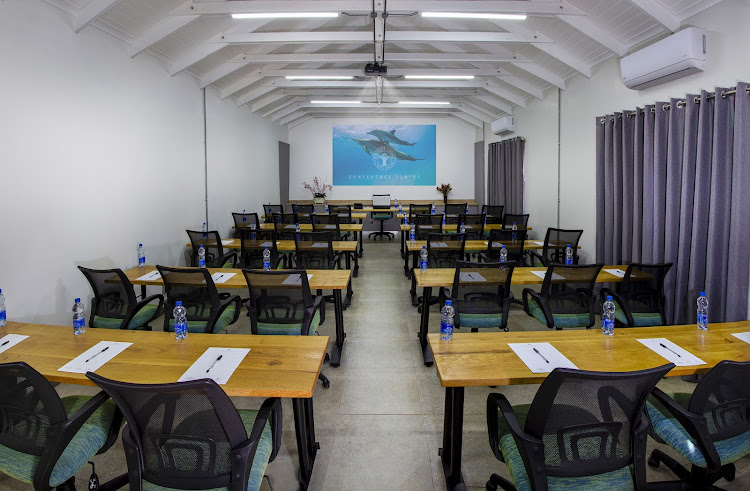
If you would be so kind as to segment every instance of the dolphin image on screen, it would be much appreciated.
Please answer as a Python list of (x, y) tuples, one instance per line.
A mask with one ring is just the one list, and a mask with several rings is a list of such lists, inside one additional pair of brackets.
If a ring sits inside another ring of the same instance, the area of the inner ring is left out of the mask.
[(378, 129), (367, 132), (374, 136), (384, 143), (411, 146), (415, 145), (415, 143), (410, 143), (403, 140), (399, 138), (395, 135), (395, 130), (387, 131)]
[(352, 139), (360, 145), (367, 154), (372, 155), (371, 151), (376, 151), (382, 147), (388, 147), (393, 151), (395, 155), (398, 160), (406, 160), (410, 161), (425, 160), (416, 158), (410, 155), (395, 149), (385, 142), (377, 140), (369, 139)]

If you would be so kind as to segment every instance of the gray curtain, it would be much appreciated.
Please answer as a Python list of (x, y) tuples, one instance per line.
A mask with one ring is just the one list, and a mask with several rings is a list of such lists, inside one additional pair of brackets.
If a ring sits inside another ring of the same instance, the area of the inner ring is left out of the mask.
[(673, 262), (673, 266), (665, 282), (666, 312), (668, 322), (677, 324), (695, 322), (695, 300), (699, 292), (705, 290), (710, 303), (711, 322), (743, 320), (748, 316), (750, 257), (746, 250), (750, 242), (750, 127), (750, 86), (741, 82), (736, 89), (722, 88), (656, 104), (597, 118), (597, 215), (597, 262), (612, 264)]
[(504, 213), (523, 214), (523, 168), (525, 140), (520, 137), (489, 144), (488, 167), (488, 205), (504, 205)]

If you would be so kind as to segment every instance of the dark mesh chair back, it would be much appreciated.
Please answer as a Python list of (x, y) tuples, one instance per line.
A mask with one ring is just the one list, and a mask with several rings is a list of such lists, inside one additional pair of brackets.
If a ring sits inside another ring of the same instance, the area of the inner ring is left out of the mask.
[(427, 240), (427, 235), (431, 233), (442, 233), (442, 219), (443, 215), (438, 215), (420, 214), (415, 216), (415, 232), (416, 240)]
[(187, 230), (192, 246), (192, 255), (191, 266), (198, 267), (198, 252), (200, 245), (203, 245), (205, 252), (206, 267), (221, 267), (225, 259), (225, 254), (221, 239), (218, 231), (210, 231), (206, 232)]
[(409, 205), (409, 223), (416, 223), (416, 217), (423, 214), (426, 215), (431, 215), (431, 204), (423, 205), (418, 205), (412, 204), (414, 205)]
[(588, 317), (589, 325), (593, 325), (595, 321), (594, 317), (595, 313), (596, 299), (593, 290), (597, 277), (603, 265), (599, 264), (589, 265), (575, 265), (569, 266), (558, 264), (551, 264), (548, 268), (539, 295), (542, 308), (548, 319), (561, 316), (573, 317), (578, 316), (582, 318)]
[(507, 260), (513, 262), (518, 266), (524, 265), (524, 247), (527, 234), (527, 230), (519, 230), (515, 232), (516, 240), (513, 240), (513, 231), (502, 229), (491, 229), (488, 242), (488, 248), (483, 258), (489, 262), (499, 261), (500, 251), (502, 245), (506, 245), (507, 256)]
[(456, 261), (455, 266), (456, 270), (451, 295), (455, 311), (455, 326), (459, 328), (463, 326), (471, 328), (475, 330), (482, 327), (507, 329), (507, 318), (513, 297), (510, 289), (514, 267), (514, 263), (479, 263), (463, 261)]
[(708, 437), (713, 443), (738, 436), (750, 430), (750, 383), (750, 362), (725, 361), (718, 364), (708, 372), (695, 388), (688, 404), (688, 411), (694, 414), (701, 415), (706, 418)]
[(194, 321), (206, 322), (212, 326), (218, 313), (220, 302), (220, 297), (210, 273), (207, 269), (177, 268), (166, 267), (157, 265), (163, 281), (166, 295), (165, 306), (165, 330), (174, 330), (167, 328), (172, 320), (172, 313), (176, 301), (181, 301), (187, 312), (187, 322)]
[(666, 325), (664, 310), (664, 303), (663, 286), (665, 278), (673, 263), (654, 264), (634, 263), (629, 265), (621, 283), (617, 284), (618, 292), (625, 308), (632, 314), (659, 313), (662, 318), (662, 325)]
[(477, 240), (484, 237), (484, 220), (485, 216), (481, 214), (465, 214), (463, 213), (458, 215), (456, 222), (460, 231), (460, 225), (464, 223), (468, 239)]
[(332, 242), (335, 236), (331, 231), (322, 231), (318, 232), (301, 232), (296, 240), (296, 260), (298, 269), (333, 269), (336, 265), (336, 257), (333, 250)]
[(445, 205), (445, 211), (449, 218), (456, 218), (449, 216), (452, 215), (467, 214), (468, 204), (469, 203), (451, 204), (450, 203)]
[(273, 213), (273, 220), (274, 228), (278, 240), (294, 240), (294, 237), (297, 223), (301, 223), (297, 214), (295, 213)]
[(258, 324), (279, 328), (285, 326), (290, 328), (302, 326), (301, 335), (308, 335), (307, 330), (310, 326), (314, 312), (313, 307), (314, 298), (311, 293), (305, 270), (263, 271), (257, 271), (243, 270), (249, 288), (250, 296), (247, 305), (254, 335), (258, 333)]
[(583, 230), (569, 230), (553, 228), (548, 228), (543, 247), (542, 255), (545, 259), (544, 265), (548, 265), (552, 263), (564, 263), (567, 244), (570, 244), (573, 251), (573, 260), (574, 264), (578, 264), (578, 245), (580, 238), (583, 234)]
[(460, 261), (464, 259), (465, 243), (466, 238), (465, 234), (455, 233), (429, 233), (426, 238), (427, 242), (428, 260), (429, 267), (434, 268), (451, 268), (455, 267), (456, 261)]
[(267, 204), (268, 205), (263, 204), (264, 212), (264, 218), (266, 223), (270, 223), (273, 222), (273, 214), (277, 213), (282, 214), (284, 213), (284, 208), (282, 204), (277, 205)]
[(273, 269), (278, 263), (279, 259), (279, 255), (276, 242), (276, 235), (274, 230), (258, 230), (254, 231), (247, 229), (242, 229), (240, 237), (241, 243), (241, 250), (240, 267), (254, 269), (262, 269), (263, 265), (263, 252), (267, 246), (271, 254), (271, 264)]
[(93, 326), (93, 319), (97, 316), (124, 320), (128, 315), (130, 310), (137, 302), (133, 287), (131, 283), (121, 269), (117, 268), (113, 269), (95, 270), (79, 266), (78, 268), (84, 275), (90, 284), (95, 295), (92, 300), (91, 319), (88, 326)]
[[(235, 230), (239, 230), (241, 228), (249, 228), (254, 222), (256, 228), (260, 228), (260, 223), (259, 218), (257, 213), (233, 213), (232, 214), (235, 226)], [(235, 236), (239, 237), (239, 233)]]
[(529, 214), (504, 214), (502, 223), (504, 227), (510, 228), (515, 223), (518, 229), (526, 229), (528, 224)]
[(314, 210), (315, 206), (314, 204), (296, 204), (296, 203), (292, 205), (293, 212), (299, 214), (312, 214)]
[(487, 223), (499, 224), (503, 224), (504, 209), (504, 205), (483, 205), (481, 213), (486, 215)]
[(330, 206), (329, 209), (330, 214), (338, 216), (339, 223), (347, 224), (354, 223), (351, 216), (352, 214), (352, 209), (351, 205), (337, 205), (333, 206)]

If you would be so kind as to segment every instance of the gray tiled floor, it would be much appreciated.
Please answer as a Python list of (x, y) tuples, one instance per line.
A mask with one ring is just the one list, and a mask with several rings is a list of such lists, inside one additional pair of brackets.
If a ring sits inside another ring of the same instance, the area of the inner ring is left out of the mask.
[[(323, 371), (332, 382), (329, 390), (318, 384), (314, 398), (316, 436), (320, 444), (311, 484), (312, 490), (445, 490), (438, 452), (442, 436), (444, 394), (434, 368), (423, 365), (416, 335), (420, 319), (408, 296), (409, 282), (404, 278), (397, 242), (366, 241), (365, 255), (360, 262), (360, 277), (353, 280), (355, 294), (352, 305), (344, 314), (347, 335), (341, 367), (336, 369), (324, 364)], [(513, 386), (494, 388), (467, 388), (466, 395), (463, 454), (463, 473), (468, 489), (481, 489), (492, 472), (507, 476), (504, 464), (497, 461), (488, 447), (485, 413), (486, 395), (494, 391), (503, 392), (513, 404), (530, 402), (538, 386)], [(290, 401), (283, 401), (284, 418), (283, 447), (278, 457), (266, 470), (275, 491), (296, 489), (297, 453)], [(119, 441), (109, 452), (95, 458), (99, 475), (104, 480), (123, 473), (126, 465)], [(511, 330), (547, 330), (514, 305), (509, 324)], [(737, 478), (732, 484), (720, 480), (719, 485), (728, 489), (748, 489), (747, 463), (745, 458), (738, 462)], [(676, 379), (665, 379), (662, 383), (664, 390), (692, 390), (692, 385)], [(663, 467), (657, 470), (648, 469), (649, 481), (674, 479)], [(31, 489), (0, 474), (0, 489)], [(249, 320), (242, 314), (239, 322), (228, 330), (232, 333), (249, 333)], [(241, 408), (258, 408), (261, 400), (234, 398), (235, 404)], [(93, 389), (62, 385), (57, 388), (62, 393), (93, 393)], [(322, 334), (335, 335), (332, 314), (320, 330)], [(87, 470), (78, 474), (79, 489), (85, 489)], [(431, 315), (433, 332), (437, 327), (438, 315)], [(520, 299), (520, 288), (514, 293)]]

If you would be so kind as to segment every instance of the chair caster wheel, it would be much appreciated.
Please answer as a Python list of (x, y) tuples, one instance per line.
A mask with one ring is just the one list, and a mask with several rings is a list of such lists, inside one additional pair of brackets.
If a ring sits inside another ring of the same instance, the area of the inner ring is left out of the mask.
[(327, 389), (330, 387), (330, 381), (326, 380), (323, 382), (323, 386), (326, 390)]
[(655, 469), (659, 467), (660, 463), (658, 459), (657, 460), (654, 456), (650, 456), (647, 462), (649, 467), (653, 468)]
[(734, 481), (735, 477), (735, 469), (733, 468), (725, 474), (724, 478), (729, 482), (730, 482)]
[(324, 362), (330, 362), (330, 355), (327, 353), (326, 353), (324, 358)]

